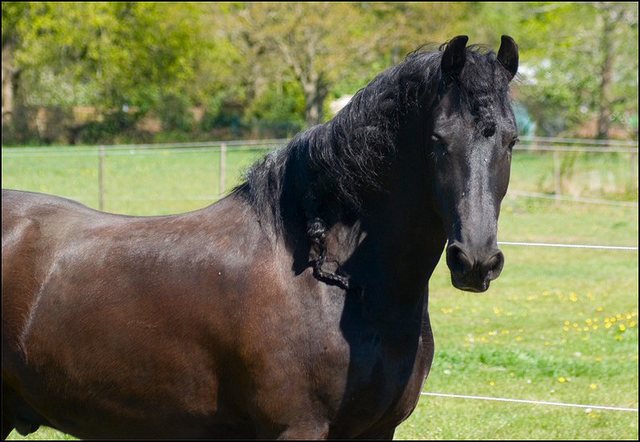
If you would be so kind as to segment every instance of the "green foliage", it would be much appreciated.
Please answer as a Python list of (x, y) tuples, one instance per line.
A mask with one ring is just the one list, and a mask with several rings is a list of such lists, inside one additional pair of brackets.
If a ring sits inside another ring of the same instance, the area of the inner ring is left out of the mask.
[[(527, 71), (521, 76), (523, 81), (519, 90), (521, 98), (536, 119), (543, 135), (553, 135), (560, 132), (571, 133), (584, 123), (596, 118), (601, 104), (611, 107), (612, 120), (631, 129), (625, 120), (632, 114), (637, 115), (637, 81), (638, 61), (637, 28), (637, 7), (632, 4), (616, 3), (542, 3), (538, 4), (512, 4), (510, 8), (521, 8), (513, 15), (519, 18), (519, 24), (513, 32), (522, 49), (521, 60)], [(606, 63), (610, 63), (614, 74), (612, 98), (603, 97), (601, 87)], [(605, 58), (608, 52), (611, 58), (608, 62)]]
[[(15, 91), (15, 120), (7, 129), (17, 135), (31, 132), (42, 139), (48, 138), (35, 128), (35, 115), (41, 106), (63, 108), (69, 115), (75, 106), (89, 106), (106, 116), (129, 106), (139, 117), (149, 114), (160, 117), (164, 131), (183, 132), (197, 138), (225, 124), (234, 126), (287, 125), (294, 128), (324, 120), (327, 99), (355, 93), (383, 69), (401, 61), (405, 54), (427, 43), (439, 44), (457, 34), (468, 34), (472, 42), (482, 42), (497, 49), (501, 33), (513, 36), (520, 46), (521, 74), (514, 84), (516, 98), (526, 107), (539, 135), (576, 134), (584, 124), (603, 116), (631, 137), (637, 137), (637, 6), (630, 3), (556, 3), (552, 2), (470, 3), (160, 3), (129, 2), (64, 3), (4, 2), (2, 8), (3, 70), (5, 63), (16, 75), (3, 75), (3, 85)], [(196, 124), (189, 109), (203, 106), (205, 117)], [(67, 121), (64, 127), (72, 131), (77, 122)], [(607, 73), (612, 80), (602, 86)]]

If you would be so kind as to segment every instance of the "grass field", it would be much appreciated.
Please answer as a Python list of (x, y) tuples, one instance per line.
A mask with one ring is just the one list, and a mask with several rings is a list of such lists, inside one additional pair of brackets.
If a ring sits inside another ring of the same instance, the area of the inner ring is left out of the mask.
[[(430, 309), (436, 344), (435, 360), (424, 390), (430, 392), (638, 408), (638, 252), (630, 251), (504, 246), (505, 270), (487, 293), (477, 294), (458, 291), (451, 286), (448, 270), (442, 259), (430, 282)], [(412, 416), (395, 431), (397, 439), (638, 439), (638, 413), (423, 396)], [(218, 197), (219, 153), (213, 152), (174, 153), (169, 151), (161, 153), (107, 155), (105, 166), (105, 209), (113, 212), (144, 215), (174, 213), (202, 207)], [(499, 241), (547, 242), (633, 246), (638, 244), (638, 207), (585, 204), (508, 196), (504, 200), (499, 229)], [(81, 156), (68, 154), (69, 149), (56, 156), (18, 156), (14, 151), (3, 150), (2, 186), (65, 195), (97, 208), (97, 152), (89, 149)], [(574, 158), (562, 187), (567, 193), (596, 198), (637, 201), (637, 177), (628, 157), (597, 155)], [(543, 154), (515, 153), (510, 190), (548, 193), (553, 187), (552, 157)], [(240, 172), (265, 151), (227, 153), (227, 190), (239, 180)], [(43, 427), (29, 439), (57, 439), (70, 437)], [(23, 439), (14, 432), (9, 438)]]

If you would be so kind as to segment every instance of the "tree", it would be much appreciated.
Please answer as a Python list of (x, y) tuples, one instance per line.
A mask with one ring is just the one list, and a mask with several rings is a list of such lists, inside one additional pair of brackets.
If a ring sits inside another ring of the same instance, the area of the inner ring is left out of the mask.
[(15, 58), (16, 53), (23, 44), (21, 31), (28, 16), (29, 12), (29, 4), (20, 2), (2, 2), (2, 121), (3, 135), (6, 130), (9, 133), (13, 132), (15, 120), (16, 104), (16, 100), (19, 96), (19, 81), (21, 70), (17, 64)]
[(526, 105), (545, 134), (553, 135), (565, 131), (570, 132), (588, 121), (598, 120), (597, 137), (608, 138), (610, 126), (613, 121), (625, 124), (624, 115), (637, 115), (637, 76), (638, 64), (637, 5), (624, 3), (537, 3), (475, 4), (473, 13), (469, 17), (476, 29), (498, 36), (503, 33), (512, 35), (519, 44), (521, 52), (521, 66), (520, 83), (516, 85), (519, 97)]
[[(126, 3), (97, 2), (93, 3), (37, 3), (3, 4), (3, 58), (14, 62), (13, 69), (20, 72), (24, 101), (33, 106), (62, 106), (68, 108), (79, 105), (89, 105), (98, 108), (101, 113), (117, 112), (124, 108), (135, 109), (141, 115), (164, 106), (164, 101), (186, 100), (190, 103), (203, 98), (204, 94), (196, 88), (203, 84), (197, 81), (200, 57), (208, 50), (208, 41), (201, 38), (201, 9), (198, 4)], [(3, 64), (3, 88), (9, 90), (5, 77)], [(21, 5), (22, 14), (15, 14), (16, 5)], [(3, 94), (7, 101), (12, 96)]]
[[(620, 94), (620, 90), (616, 91), (616, 73), (628, 75), (629, 70), (621, 66), (622, 63), (627, 64), (630, 60), (633, 67), (635, 62), (635, 72), (637, 76), (637, 7), (632, 7), (628, 4), (599, 2), (593, 5), (597, 12), (600, 45), (600, 80), (596, 106), (598, 114), (597, 131), (597, 138), (608, 139), (612, 120), (614, 119), (614, 106), (619, 103), (628, 102), (630, 97), (625, 93)], [(629, 46), (628, 38), (633, 38), (630, 47), (635, 46), (635, 53), (624, 54), (623, 46)], [(636, 33), (632, 32), (635, 27)], [(633, 81), (632, 77), (628, 79)]]
[(347, 71), (361, 65), (372, 58), (375, 42), (370, 39), (373, 17), (358, 4), (348, 3), (251, 3), (242, 5), (228, 17), (227, 30), (230, 39), (243, 47), (243, 52), (253, 61), (251, 69), (254, 77), (258, 81), (256, 93), (260, 94), (264, 84), (260, 85), (260, 78), (279, 79), (284, 82), (290, 76), (297, 82), (303, 94), (305, 119), (308, 125), (318, 124), (324, 120), (323, 109), (324, 103), (333, 85)]

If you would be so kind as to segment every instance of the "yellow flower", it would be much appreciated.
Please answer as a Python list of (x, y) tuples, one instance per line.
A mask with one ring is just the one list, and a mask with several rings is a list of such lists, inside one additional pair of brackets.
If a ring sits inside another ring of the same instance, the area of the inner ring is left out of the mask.
[(627, 329), (626, 328), (624, 324), (620, 324), (619, 326), (619, 330), (622, 332), (623, 332)]
[(599, 306), (601, 307), (597, 307), (596, 310), (597, 312), (601, 312), (603, 311), (603, 307)]
[(594, 383), (593, 383), (589, 385), (590, 389), (594, 390), (598, 388), (598, 385)]
[(567, 379), (563, 377), (559, 377), (558, 380), (559, 383), (563, 383), (567, 382)]
[(577, 302), (578, 298), (577, 294), (573, 292), (571, 292), (569, 298), (571, 302)]

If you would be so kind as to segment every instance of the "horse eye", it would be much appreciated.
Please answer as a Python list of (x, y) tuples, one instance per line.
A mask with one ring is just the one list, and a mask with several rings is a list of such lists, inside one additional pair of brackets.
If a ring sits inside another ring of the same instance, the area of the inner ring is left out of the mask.
[(512, 150), (516, 143), (517, 143), (521, 140), (517, 137), (515, 137), (510, 143), (508, 147), (509, 150)]

